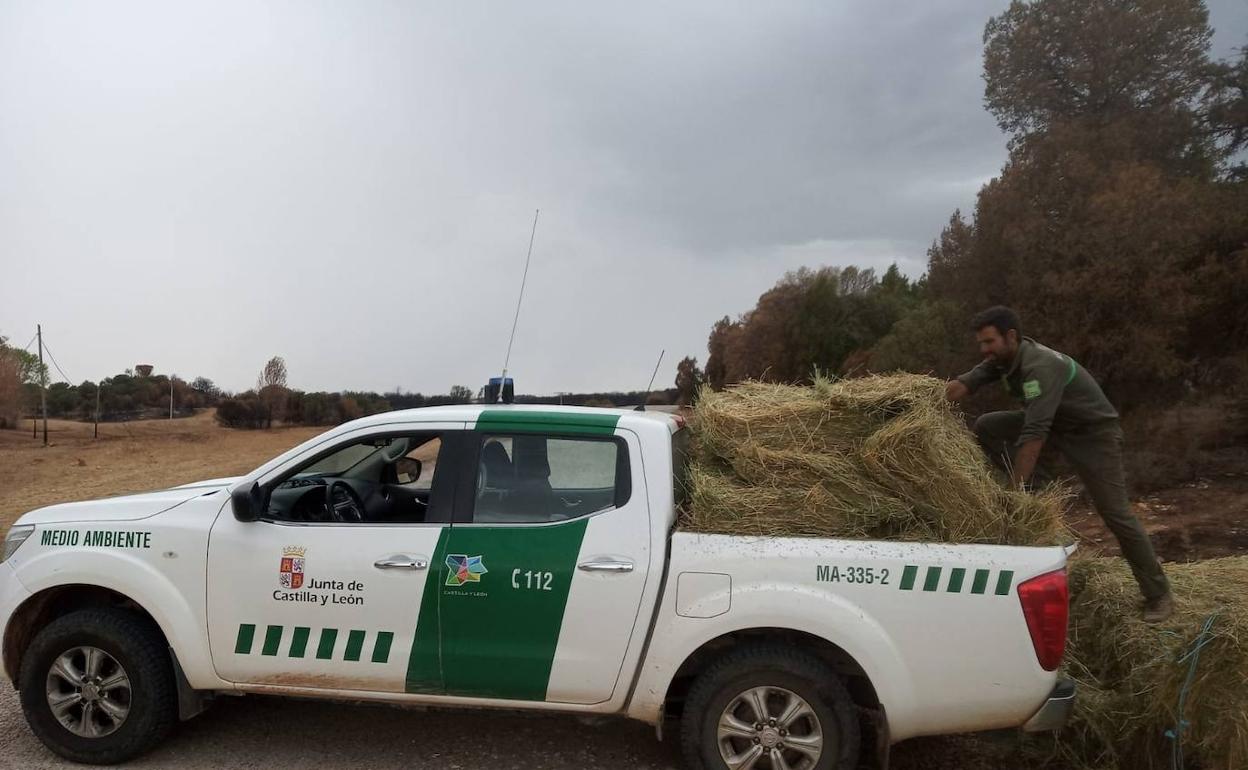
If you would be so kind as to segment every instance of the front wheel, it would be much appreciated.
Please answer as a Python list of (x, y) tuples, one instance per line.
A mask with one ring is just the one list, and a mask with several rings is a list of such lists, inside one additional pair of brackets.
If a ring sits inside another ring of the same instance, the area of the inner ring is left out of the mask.
[(37, 634), (22, 658), (19, 687), (24, 714), (33, 732), (52, 751), (72, 761), (93, 764), (112, 764), (128, 760), (152, 748), (168, 734), (176, 722), (176, 691), (169, 652), (159, 633), (147, 619), (122, 609), (78, 610), (55, 620)]
[(681, 728), (682, 746), (691, 770), (851, 770), (858, 764), (859, 728), (853, 703), (836, 673), (818, 657), (787, 647), (751, 644), (728, 653), (698, 677), (686, 698)]

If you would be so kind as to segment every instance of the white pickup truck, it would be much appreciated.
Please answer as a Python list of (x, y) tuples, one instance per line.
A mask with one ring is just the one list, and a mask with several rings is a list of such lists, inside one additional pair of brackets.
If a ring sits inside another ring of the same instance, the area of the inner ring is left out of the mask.
[(0, 571), (0, 626), (3, 630), (3, 673), (16, 685), (30, 728), (53, 751), (76, 762), (113, 763), (138, 755), (219, 694), (259, 693), (395, 703), (619, 714), (657, 725), (677, 725), (690, 768), (824, 770), (886, 765), (889, 745), (914, 736), (1004, 728), (1053, 729), (1066, 720), (1074, 688), (1056, 675), (1066, 639), (1067, 596), (1064, 549), (705, 535), (675, 529), (685, 435), (681, 418), (652, 412), (502, 405), (442, 407), (385, 413), (350, 422), (309, 440), (241, 478), (212, 480), (147, 494), (52, 506), (23, 515), (7, 534)]

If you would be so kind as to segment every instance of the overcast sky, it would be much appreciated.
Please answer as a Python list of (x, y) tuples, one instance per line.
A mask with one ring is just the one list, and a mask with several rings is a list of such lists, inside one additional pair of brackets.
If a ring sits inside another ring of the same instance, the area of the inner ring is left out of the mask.
[[(972, 209), (976, 191), (1005, 160), (1004, 138), (982, 106), (981, 53), (983, 23), (1007, 4), (1001, 1), (584, 3), (244, 2), (0, 2), (0, 333), (23, 346), (40, 322), (59, 365), (74, 382), (106, 376), (141, 362), (186, 378), (204, 374), (232, 391), (250, 387), (268, 356), (284, 355), (295, 388), (447, 391), (453, 383), (476, 387), (502, 367), (534, 211), (541, 215), (511, 367), (522, 393), (643, 388), (661, 348), (668, 350), (657, 384), (669, 386), (681, 355), (704, 357), (713, 320), (743, 312), (790, 268), (850, 264), (922, 274), (925, 250), (955, 208)], [(1216, 0), (1210, 4), (1219, 54), (1248, 42), (1248, 2)]]

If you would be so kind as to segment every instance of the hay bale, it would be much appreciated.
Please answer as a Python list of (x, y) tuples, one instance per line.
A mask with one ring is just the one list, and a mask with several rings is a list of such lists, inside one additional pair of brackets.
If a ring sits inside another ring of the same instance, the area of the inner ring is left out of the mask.
[(730, 457), (739, 446), (746, 442), (769, 449), (814, 452), (845, 449), (860, 439), (875, 425), (875, 419), (865, 411), (825, 397), (815, 388), (747, 381), (724, 391), (703, 389), (694, 412), (694, 417), (700, 449), (710, 456)]
[(722, 392), (703, 390), (694, 415), (694, 458), (688, 481), (691, 502), (682, 524), (692, 530), (738, 534), (787, 535), (1014, 544), (1054, 544), (1063, 530), (1060, 521), (1066, 491), (1057, 488), (1035, 496), (1007, 490), (996, 480), (977, 443), (943, 396), (944, 382), (927, 376), (899, 374), (838, 381), (818, 378), (811, 387), (746, 382)]
[(908, 510), (893, 500), (883, 497), (876, 501), (838, 493), (824, 485), (754, 485), (744, 482), (732, 473), (713, 470), (694, 464), (689, 471), (688, 478), (691, 503), (682, 520), (682, 527), (688, 530), (758, 536), (827, 536), (830, 531), (842, 537), (869, 538), (892, 522), (897, 532), (906, 532)]
[(1174, 741), (1165, 735), (1185, 721), (1187, 726), (1179, 733), (1186, 766), (1210, 770), (1232, 770), (1248, 767), (1248, 557), (1231, 557), (1166, 567), (1176, 599), (1175, 616), (1161, 625), (1147, 625), (1141, 619), (1139, 589), (1122, 559), (1082, 558), (1071, 562), (1071, 630), (1066, 670), (1080, 685), (1073, 722), (1058, 736), (1058, 750), (1082, 766), (1153, 769), (1173, 768)]

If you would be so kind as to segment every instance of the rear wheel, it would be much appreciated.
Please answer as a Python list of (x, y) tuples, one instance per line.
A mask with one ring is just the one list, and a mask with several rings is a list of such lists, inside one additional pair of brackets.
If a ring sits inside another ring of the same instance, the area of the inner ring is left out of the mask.
[(23, 656), (19, 686), (24, 714), (34, 734), (52, 751), (75, 762), (109, 764), (125, 761), (152, 748), (166, 736), (176, 721), (176, 691), (168, 648), (151, 622), (137, 614), (119, 609), (92, 609), (73, 612), (54, 621), (38, 633)]
[(791, 648), (753, 644), (728, 653), (699, 676), (687, 696), (682, 721), (682, 744), (687, 762), (695, 770), (851, 770), (858, 764), (859, 730), (853, 703), (836, 673), (819, 658)]

